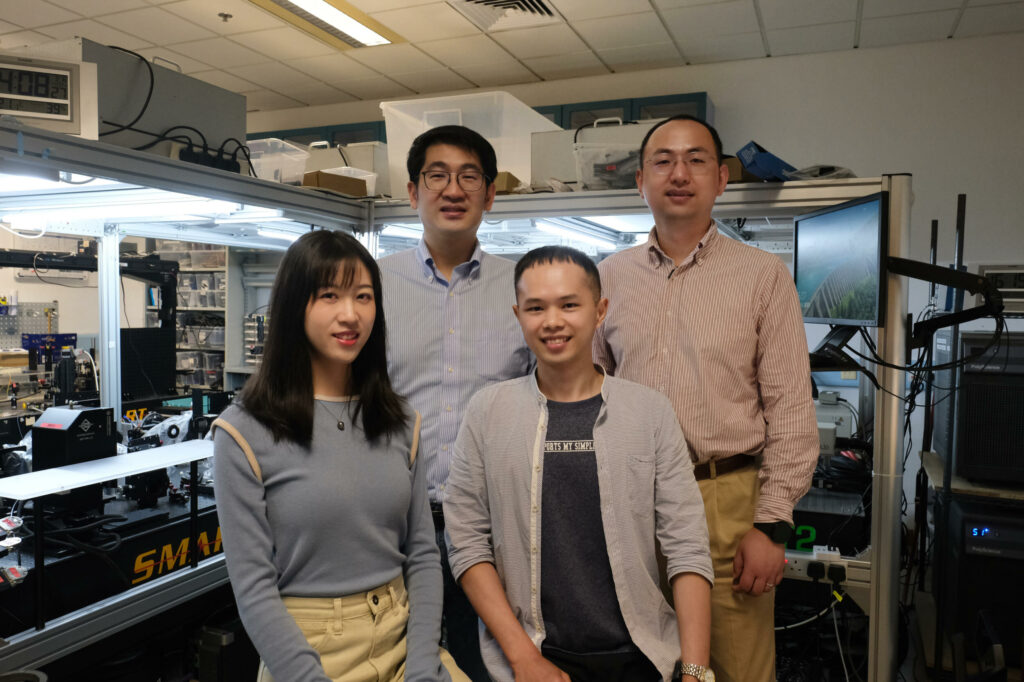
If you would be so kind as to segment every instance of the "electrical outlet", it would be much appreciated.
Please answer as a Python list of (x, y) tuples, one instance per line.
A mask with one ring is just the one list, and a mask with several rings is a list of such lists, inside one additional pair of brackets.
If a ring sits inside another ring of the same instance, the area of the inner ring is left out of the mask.
[(810, 562), (816, 560), (811, 553), (786, 551), (786, 564), (784, 568), (784, 577), (805, 580), (809, 580), (807, 573), (807, 567)]

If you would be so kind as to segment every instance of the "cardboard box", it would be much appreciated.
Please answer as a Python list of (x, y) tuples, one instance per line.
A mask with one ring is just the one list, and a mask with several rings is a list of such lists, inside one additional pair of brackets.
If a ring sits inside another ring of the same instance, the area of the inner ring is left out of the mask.
[(784, 171), (795, 171), (795, 168), (776, 156), (772, 154), (755, 142), (751, 141), (737, 152), (737, 156), (741, 161), (746, 170), (761, 180), (774, 181), (785, 181), (789, 178), (784, 175)]
[(500, 171), (493, 182), (496, 188), (496, 194), (502, 195), (513, 193), (511, 192), (522, 183), (515, 175), (507, 171)]
[(304, 173), (302, 186), (312, 187), (330, 190), (354, 197), (367, 197), (366, 181), (362, 179), (318, 171)]
[(742, 162), (737, 157), (729, 156), (725, 156), (722, 162), (729, 168), (729, 176), (728, 183), (747, 182), (761, 182), (760, 178), (749, 173), (743, 166)]

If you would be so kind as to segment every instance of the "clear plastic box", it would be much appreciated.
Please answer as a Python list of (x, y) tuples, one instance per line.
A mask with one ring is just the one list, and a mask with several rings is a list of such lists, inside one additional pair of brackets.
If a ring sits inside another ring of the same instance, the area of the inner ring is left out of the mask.
[(251, 154), (251, 161), (258, 178), (288, 184), (301, 184), (309, 153), (303, 146), (277, 138), (266, 138), (246, 142)]
[(372, 197), (376, 195), (376, 187), (377, 173), (350, 166), (342, 166), (340, 167), (322, 169), (322, 172), (365, 180), (366, 189), (366, 196)]
[(203, 353), (192, 351), (178, 351), (176, 355), (176, 370), (192, 370), (204, 368), (204, 362)]
[(222, 248), (215, 250), (192, 250), (190, 253), (191, 267), (196, 268), (219, 268), (225, 266), (226, 258), (226, 253)]
[(558, 126), (507, 92), (493, 91), (454, 96), (385, 102), (380, 104), (385, 119), (392, 197), (405, 197), (408, 174), (405, 163), (409, 148), (415, 137), (433, 127), (452, 124), (463, 125), (476, 131), (488, 140), (496, 150), (498, 171), (508, 171), (527, 184), (531, 182), (531, 133), (560, 130)]
[(157, 254), (161, 260), (174, 261), (178, 263), (180, 267), (191, 267), (191, 251), (161, 251)]

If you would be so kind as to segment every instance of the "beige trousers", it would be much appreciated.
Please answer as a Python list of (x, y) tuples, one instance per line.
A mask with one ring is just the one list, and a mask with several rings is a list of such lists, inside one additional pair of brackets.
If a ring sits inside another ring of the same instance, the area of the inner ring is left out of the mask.
[[(335, 598), (307, 598), (283, 597), (284, 605), (314, 650), (319, 654), (325, 673), (335, 682), (402, 682), (405, 672), (406, 650), (406, 631), (409, 614), (409, 604), (403, 578), (399, 577), (389, 583), (364, 593)], [(460, 671), (447, 651), (440, 649), (441, 661), (454, 682), (469, 682), (469, 678)], [(262, 660), (257, 676), (257, 682), (275, 682)]]
[(733, 561), (740, 539), (752, 526), (759, 488), (757, 467), (750, 467), (714, 478), (699, 481), (707, 518), (715, 580), (712, 592), (711, 665), (718, 682), (775, 682), (774, 591), (757, 597), (732, 591)]

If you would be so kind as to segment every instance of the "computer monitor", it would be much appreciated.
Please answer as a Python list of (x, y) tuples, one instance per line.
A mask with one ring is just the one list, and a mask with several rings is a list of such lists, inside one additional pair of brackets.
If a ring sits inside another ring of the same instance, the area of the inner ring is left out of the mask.
[(804, 322), (859, 327), (882, 327), (885, 310), (885, 264), (888, 242), (888, 192), (881, 192), (796, 217), (794, 228), (794, 276)]
[(174, 328), (155, 327), (153, 328), (121, 328), (121, 378), (122, 400), (131, 401), (166, 397), (175, 394), (176, 360)]

